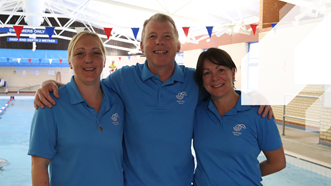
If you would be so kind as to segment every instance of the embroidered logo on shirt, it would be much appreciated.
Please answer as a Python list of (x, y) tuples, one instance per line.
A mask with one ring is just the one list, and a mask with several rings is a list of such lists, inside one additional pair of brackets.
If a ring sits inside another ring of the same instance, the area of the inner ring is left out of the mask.
[(234, 132), (232, 133), (236, 136), (238, 136), (242, 134), (242, 133), (238, 131), (241, 131), (242, 129), (246, 129), (246, 126), (243, 124), (237, 124), (234, 128), (233, 126)]
[(185, 95), (186, 97), (187, 95), (187, 93), (185, 92), (181, 92), (177, 94), (176, 97), (178, 100), (177, 99), (178, 104), (184, 104), (185, 101), (183, 100)]
[(118, 125), (120, 123), (118, 122), (117, 121), (118, 116), (119, 117), (118, 113), (116, 113), (112, 115), (111, 119), (113, 120), (113, 124), (116, 125)]

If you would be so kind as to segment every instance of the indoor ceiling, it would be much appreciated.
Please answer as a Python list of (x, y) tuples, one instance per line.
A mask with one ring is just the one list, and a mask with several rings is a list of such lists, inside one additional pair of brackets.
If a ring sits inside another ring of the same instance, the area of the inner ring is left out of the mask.
[[(72, 38), (62, 35), (63, 31), (77, 32), (71, 23), (80, 22), (89, 30), (94, 32), (94, 28), (102, 29), (106, 27), (113, 28), (109, 40), (105, 40), (105, 46), (111, 48), (128, 51), (128, 53), (134, 53), (139, 51), (139, 43), (143, 22), (155, 13), (162, 13), (170, 15), (175, 21), (179, 32), (181, 41), (198, 44), (200, 40), (209, 38), (206, 26), (213, 26), (213, 34), (219, 36), (223, 34), (230, 34), (234, 31), (250, 35), (251, 29), (245, 25), (255, 24), (259, 22), (259, 12), (260, 0), (0, 0), (0, 15), (9, 15), (6, 21), (0, 21), (0, 27), (11, 27), (15, 25), (20, 25), (26, 28), (46, 28), (39, 26), (42, 22), (47, 22), (46, 26), (55, 27), (54, 38), (70, 40)], [(137, 49), (127, 48), (106, 43), (110, 40), (114, 40), (133, 44)], [(284, 2), (301, 5), (313, 1), (305, 0), (285, 0)], [(190, 31), (187, 38), (180, 27), (190, 27)], [(131, 28), (138, 28), (140, 29), (136, 40)], [(0, 33), (0, 37), (11, 36), (15, 36), (15, 33)], [(65, 25), (59, 21), (59, 18), (67, 18)], [(56, 20), (57, 24), (52, 26), (50, 19)], [(9, 20), (16, 16), (16, 24)], [(102, 38), (107, 39), (106, 34), (100, 34)], [(47, 33), (46, 35), (38, 35), (38, 37), (48, 37)], [(26, 24), (22, 24), (22, 20), (26, 20)], [(331, 1), (329, 0), (317, 0), (320, 1)]]

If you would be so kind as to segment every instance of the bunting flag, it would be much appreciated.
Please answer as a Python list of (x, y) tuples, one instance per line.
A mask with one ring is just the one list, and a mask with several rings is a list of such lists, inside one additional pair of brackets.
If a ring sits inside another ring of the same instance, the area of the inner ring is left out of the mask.
[(271, 25), (275, 33), (276, 33), (276, 30), (277, 26), (276, 28), (277, 24), (278, 23), (271, 23)]
[(62, 63), (62, 59), (59, 59), (60, 63)]
[(139, 31), (139, 28), (131, 28), (133, 32), (135, 39), (137, 39), (137, 35)]
[(49, 63), (51, 64), (53, 59), (49, 59)]
[(119, 61), (121, 61), (121, 57), (118, 57)]
[(17, 58), (18, 63), (20, 63), (21, 59), (22, 58)]
[(20, 35), (23, 29), (23, 26), (13, 26), (14, 29), (17, 37), (19, 40), (20, 36)]
[(140, 58), (140, 57), (138, 54), (137, 57), (136, 55), (138, 62)]
[(104, 30), (108, 40), (109, 40), (110, 35), (113, 28), (104, 28)]
[(41, 63), (42, 59), (39, 59), (39, 63)]
[(75, 27), (76, 32), (79, 33), (83, 31), (84, 31), (85, 27)]
[(6, 58), (7, 62), (8, 63), (10, 59), (11, 58)]
[(210, 27), (206, 27), (207, 31), (208, 31), (209, 37), (211, 37), (213, 28), (213, 26), (208, 26)]
[(51, 39), (53, 34), (54, 34), (54, 31), (55, 27), (46, 27), (45, 30), (49, 37), (49, 39)]
[(30, 58), (28, 59), (29, 63), (31, 63), (31, 59)]
[(188, 35), (189, 29), (191, 27), (182, 27), (183, 30), (187, 38)]
[(129, 61), (131, 58), (131, 56), (128, 56)]
[(249, 25), (251, 26), (253, 33), (255, 36), (257, 25), (258, 24), (253, 24)]

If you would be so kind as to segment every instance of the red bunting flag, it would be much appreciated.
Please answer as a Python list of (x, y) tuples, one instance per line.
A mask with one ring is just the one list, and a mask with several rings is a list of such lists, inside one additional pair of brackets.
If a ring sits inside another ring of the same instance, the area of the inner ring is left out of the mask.
[(59, 59), (60, 63), (62, 63), (62, 59)]
[(29, 63), (31, 63), (31, 59), (28, 59)]
[(121, 61), (121, 57), (118, 57), (119, 61)]
[(191, 27), (182, 27), (187, 38), (189, 30), (189, 28)]
[(253, 33), (255, 36), (257, 25), (258, 24), (253, 24), (249, 25), (251, 26)]
[(23, 29), (23, 26), (13, 26), (14, 29), (17, 37), (19, 40), (20, 36), (20, 35)]
[(107, 37), (107, 39), (109, 39), (111, 32), (113, 28), (104, 28), (105, 33)]

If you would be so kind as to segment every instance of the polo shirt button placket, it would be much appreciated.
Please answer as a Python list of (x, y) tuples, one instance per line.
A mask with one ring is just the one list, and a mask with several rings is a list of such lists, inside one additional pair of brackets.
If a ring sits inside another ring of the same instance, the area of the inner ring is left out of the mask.
[(93, 110), (94, 109), (90, 107), (89, 109), (92, 113), (92, 114), (94, 117), (98, 126), (98, 129), (101, 133), (103, 130), (103, 128), (98, 119)]

